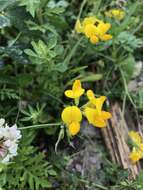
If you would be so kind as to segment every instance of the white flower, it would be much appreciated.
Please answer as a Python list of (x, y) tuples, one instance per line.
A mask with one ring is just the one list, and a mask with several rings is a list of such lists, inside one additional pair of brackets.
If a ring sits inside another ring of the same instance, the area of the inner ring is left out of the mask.
[(11, 158), (12, 158), (17, 155), (18, 144), (20, 137), (21, 139), (21, 134), (20, 130), (18, 130), (16, 125), (14, 125), (10, 127), (6, 124), (5, 125), (5, 121), (4, 119), (0, 119), (0, 162), (5, 163), (9, 162)]

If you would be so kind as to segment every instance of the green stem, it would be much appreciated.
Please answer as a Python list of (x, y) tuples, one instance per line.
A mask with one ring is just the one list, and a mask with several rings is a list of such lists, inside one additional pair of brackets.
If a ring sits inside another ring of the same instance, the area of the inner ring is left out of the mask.
[(70, 51), (70, 52), (67, 56), (64, 61), (64, 65), (68, 65), (72, 57), (77, 49), (77, 48), (81, 42), (83, 38), (82, 36), (80, 39), (79, 37), (79, 39)]
[(88, 0), (83, 0), (83, 2), (81, 4), (79, 13), (77, 17), (77, 19), (80, 19), (83, 9), (87, 1)]
[(125, 80), (124, 74), (121, 68), (119, 68), (123, 81), (125, 92), (127, 96), (135, 109), (136, 107), (136, 106), (133, 100), (128, 91), (128, 89), (126, 79)]
[(35, 129), (41, 128), (45, 128), (49, 126), (59, 126), (63, 123), (60, 122), (59, 123), (55, 123), (43, 124), (35, 125), (23, 127), (17, 128), (21, 130), (26, 129), (37, 128)]

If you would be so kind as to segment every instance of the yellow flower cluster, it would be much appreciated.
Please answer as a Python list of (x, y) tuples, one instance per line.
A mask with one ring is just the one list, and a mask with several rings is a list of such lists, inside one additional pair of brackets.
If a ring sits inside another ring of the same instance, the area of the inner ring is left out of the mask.
[(129, 132), (129, 137), (131, 138), (133, 145), (133, 147), (132, 152), (131, 152), (129, 157), (131, 161), (133, 164), (137, 162), (138, 161), (143, 158), (143, 140), (138, 132), (132, 131)]
[(88, 102), (83, 106), (82, 105), (83, 110), (81, 112), (81, 110), (78, 106), (80, 95), (81, 97), (84, 93), (86, 91), (82, 88), (80, 80), (76, 80), (73, 84), (73, 85), (71, 90), (67, 90), (65, 91), (65, 95), (69, 98), (71, 98), (75, 100), (75, 105), (66, 107), (62, 112), (61, 116), (64, 123), (66, 124), (69, 134), (72, 136), (76, 135), (80, 130), (80, 123), (82, 120), (82, 115), (84, 115), (87, 119), (89, 123), (96, 127), (101, 127), (99, 128), (106, 127), (106, 123), (109, 118), (111, 118), (111, 114), (108, 112), (102, 110), (103, 104), (106, 99), (105, 95), (98, 98), (95, 97), (94, 94), (92, 90), (88, 90), (87, 93)]
[(118, 20), (122, 20), (124, 18), (125, 14), (125, 12), (123, 10), (119, 9), (112, 9), (105, 13), (106, 16), (117, 19)]
[(111, 28), (111, 24), (109, 23), (104, 23), (104, 22), (100, 20), (95, 17), (86, 17), (81, 23), (78, 19), (75, 25), (75, 29), (77, 33), (81, 33), (85, 34), (86, 37), (89, 38), (91, 43), (95, 44), (99, 42), (100, 41), (107, 41), (111, 39), (112, 39), (112, 35), (108, 34), (106, 34), (109, 29)]

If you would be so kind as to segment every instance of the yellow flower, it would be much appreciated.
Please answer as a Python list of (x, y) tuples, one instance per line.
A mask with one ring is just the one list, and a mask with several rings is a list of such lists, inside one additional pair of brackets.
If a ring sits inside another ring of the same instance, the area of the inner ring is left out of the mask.
[(77, 20), (75, 25), (75, 29), (77, 33), (81, 33), (84, 32), (85, 27), (90, 24), (90, 25), (94, 25), (94, 24), (99, 22), (99, 20), (94, 17), (87, 17), (83, 20), (82, 24), (79, 19)]
[(86, 17), (83, 21), (83, 23), (82, 21), (83, 27), (84, 27), (90, 24), (94, 25), (100, 23), (100, 19), (99, 21), (96, 17)]
[(132, 131), (130, 131), (129, 134), (129, 136), (133, 142), (137, 144), (137, 145), (141, 143), (142, 140), (141, 137), (138, 132)]
[(99, 23), (99, 25), (97, 27), (97, 31), (96, 35), (103, 41), (106, 41), (112, 39), (112, 35), (108, 34), (106, 34), (109, 29), (111, 28), (111, 24), (109, 23), (104, 23), (103, 22)]
[(139, 160), (143, 158), (143, 146), (142, 139), (139, 133), (134, 131), (130, 131), (129, 133), (129, 137), (130, 137), (134, 144), (133, 151), (131, 152), (129, 157), (133, 164)]
[(88, 107), (86, 107), (85, 110), (85, 115), (87, 118), (90, 124), (94, 125), (93, 126), (101, 128), (106, 127), (106, 123), (107, 119), (111, 118), (111, 114), (109, 112), (103, 111), (102, 111), (99, 113), (97, 109), (92, 108)]
[(130, 153), (129, 157), (132, 163), (134, 164), (141, 159), (141, 155), (139, 151), (134, 148), (132, 152)]
[(125, 12), (123, 10), (119, 9), (111, 9), (113, 10), (109, 10), (109, 11), (105, 13), (107, 15), (105, 16), (112, 17), (118, 20), (122, 20), (124, 18), (125, 14)]
[(96, 26), (92, 24), (87, 24), (89, 25), (86, 25), (84, 29), (84, 34), (85, 32), (86, 37), (91, 38), (89, 37), (95, 36), (95, 35), (97, 31), (97, 27)]
[(99, 42), (99, 40), (97, 36), (95, 35), (97, 32), (97, 27), (96, 26), (92, 24), (89, 24), (85, 26), (84, 29), (84, 33), (87, 38), (90, 38), (90, 42), (94, 44), (97, 44), (95, 43)]
[(91, 43), (95, 44), (99, 42), (99, 39), (103, 41), (107, 41), (111, 39), (112, 39), (112, 35), (108, 34), (105, 33), (110, 29), (111, 26), (110, 23), (104, 23), (104, 22), (100, 20), (95, 17), (87, 17), (83, 20), (82, 24), (78, 19), (75, 26), (75, 30), (79, 33), (84, 33), (87, 38), (89, 38)]
[(70, 135), (74, 136), (75, 135), (80, 131), (80, 123), (82, 119), (82, 114), (80, 110), (77, 106), (69, 106), (65, 108), (64, 109), (61, 115), (63, 121), (68, 127), (68, 128)]
[(85, 91), (81, 86), (81, 84), (80, 80), (75, 80), (74, 84), (73, 82), (72, 90), (67, 90), (66, 89), (65, 94), (67, 97), (75, 99), (78, 98), (83, 94), (84, 94), (84, 90)]
[(89, 100), (88, 106), (86, 107), (84, 111), (85, 111), (85, 115), (87, 118), (90, 124), (91, 124), (97, 127), (106, 127), (106, 122), (110, 117), (111, 119), (111, 114), (109, 112), (103, 111), (102, 112), (102, 107), (104, 102), (106, 99), (105, 95), (98, 98), (95, 97), (93, 92), (92, 90), (88, 90), (87, 92), (87, 96)]
[(95, 44), (99, 42), (99, 40), (96, 35), (94, 35), (90, 37), (90, 42), (93, 44)]
[(89, 100), (89, 105), (90, 103), (91, 107), (95, 108), (94, 107), (98, 110), (99, 113), (101, 111), (103, 104), (106, 99), (106, 97), (105, 96), (101, 96), (98, 98), (95, 97), (93, 91), (92, 90), (88, 90), (87, 92), (87, 96)]

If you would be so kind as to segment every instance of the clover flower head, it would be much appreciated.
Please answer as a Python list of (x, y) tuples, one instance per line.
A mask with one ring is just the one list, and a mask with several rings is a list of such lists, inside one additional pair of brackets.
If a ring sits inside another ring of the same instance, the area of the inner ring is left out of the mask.
[(10, 127), (6, 124), (4, 119), (0, 119), (0, 162), (2, 163), (6, 163), (10, 161), (10, 159), (17, 155), (18, 142), (21, 137), (21, 133), (20, 130), (18, 130), (16, 125), (14, 125)]

